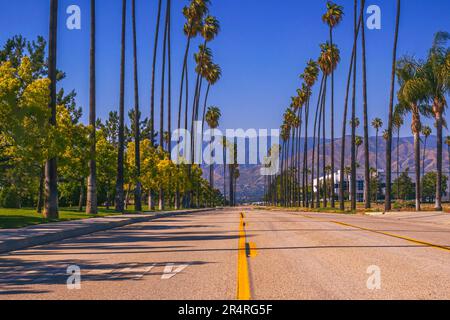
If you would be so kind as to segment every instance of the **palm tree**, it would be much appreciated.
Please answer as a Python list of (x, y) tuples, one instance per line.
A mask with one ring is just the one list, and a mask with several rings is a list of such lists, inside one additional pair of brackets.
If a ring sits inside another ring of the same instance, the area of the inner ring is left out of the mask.
[(140, 118), (139, 95), (138, 68), (137, 47), (137, 41), (136, 18), (136, 8), (135, 1), (137, 0), (132, 0), (132, 17), (133, 39), (133, 51), (134, 73), (134, 100), (135, 104), (134, 129), (135, 151), (135, 164), (136, 170), (135, 174), (136, 178), (136, 183), (134, 195), (135, 211), (142, 211), (142, 195), (140, 178), (141, 170), (140, 143)]
[(185, 111), (184, 128), (187, 129), (188, 123), (188, 70), (187, 66), (191, 40), (197, 36), (200, 32), (203, 26), (203, 18), (208, 12), (208, 4), (211, 2), (208, 0), (192, 0), (189, 6), (183, 8), (183, 14), (186, 19), (186, 22), (184, 26), (184, 33), (187, 37), (187, 42), (183, 62), (181, 79), (179, 103), (178, 116), (178, 128), (181, 128), (182, 107), (183, 103), (183, 96), (185, 81), (186, 79), (186, 92)]
[(152, 70), (151, 83), (151, 90), (150, 113), (150, 140), (153, 145), (153, 139), (155, 136), (155, 128), (154, 124), (155, 108), (155, 87), (156, 65), (157, 53), (159, 37), (160, 22), (161, 18), (161, 14), (162, 0), (159, 0), (158, 3), (157, 16), (156, 23), (155, 36), (153, 50)]
[[(328, 24), (329, 28), (329, 38), (331, 47), (333, 47), (333, 29), (342, 21), (343, 17), (343, 7), (335, 4), (330, 1), (327, 4), (327, 11), (322, 18), (323, 21)], [(334, 68), (331, 72), (331, 167), (332, 177), (331, 182), (332, 186), (331, 191), (331, 207), (334, 208), (335, 206), (334, 171), (335, 171), (334, 166), (335, 143), (334, 140)], [(333, 56), (330, 64), (334, 64)]]
[(222, 71), (219, 65), (217, 64), (211, 63), (206, 67), (205, 74), (205, 79), (207, 80), (208, 84), (208, 85), (205, 97), (203, 110), (202, 123), (202, 127), (203, 129), (204, 125), (206, 114), (206, 108), (210, 90), (211, 86), (214, 86), (220, 79), (222, 75)]
[[(351, 210), (354, 211), (356, 210), (356, 147), (354, 143), (356, 139), (356, 120), (356, 90), (357, 56), (357, 39), (360, 27), (362, 26), (357, 24), (357, 11), (358, 1), (354, 0), (354, 59), (353, 68), (352, 91), (352, 104), (351, 127), (351, 139), (352, 143), (351, 148), (351, 166), (352, 170), (351, 179)], [(360, 18), (362, 18), (362, 14), (360, 14)]]
[(127, 2), (126, 0), (122, 0), (122, 28), (121, 53), (120, 76), (120, 92), (119, 115), (119, 132), (118, 161), (117, 176), (116, 185), (116, 192), (115, 211), (124, 213), (124, 157), (125, 141), (124, 130), (125, 90), (125, 62), (126, 30), (126, 8)]
[[(356, 57), (357, 41), (359, 32), (362, 21), (362, 16), (359, 17), (359, 21), (356, 25), (357, 11), (357, 3), (355, 0), (354, 18), (355, 22), (354, 31), (354, 39), (351, 60), (348, 73), (346, 90), (344, 106), (344, 112), (342, 128), (342, 136), (340, 172), (340, 179), (341, 183), (340, 188), (340, 210), (343, 211), (345, 210), (344, 187), (343, 183), (344, 179), (345, 163), (346, 137), (348, 106), (349, 95), (351, 79), (352, 79), (352, 71), (356, 70), (355, 67), (356, 61)], [(354, 137), (354, 133), (352, 129), (352, 142)], [(354, 153), (352, 145), (352, 156)], [(355, 119), (354, 115), (352, 115), (352, 119)], [(350, 179), (348, 182), (350, 183)]]
[[(382, 120), (379, 118), (375, 118), (372, 122), (372, 126), (376, 131), (376, 162), (375, 171), (378, 178), (378, 146), (379, 130), (382, 128), (383, 124)], [(378, 180), (377, 178), (376, 195), (376, 201), (378, 204)]]
[(385, 212), (390, 211), (392, 208), (391, 193), (392, 187), (391, 183), (392, 179), (392, 166), (391, 162), (392, 158), (392, 142), (393, 130), (394, 102), (396, 74), (397, 56), (397, 49), (399, 30), (399, 26), (401, 10), (401, 0), (397, 0), (397, 10), (396, 17), (394, 38), (393, 53), (393, 58), (391, 72), (390, 101), (389, 99), (389, 115), (388, 126), (389, 138), (387, 142), (386, 151), (386, 181), (385, 204)]
[(309, 111), (310, 100), (312, 92), (312, 88), (318, 80), (319, 72), (319, 68), (316, 62), (312, 59), (308, 61), (308, 62), (304, 72), (301, 76), (307, 86), (307, 90), (304, 91), (308, 95), (306, 104), (305, 105), (305, 117), (304, 146), (303, 150), (304, 156), (302, 173), (303, 171), (303, 193), (304, 193), (303, 197), (305, 202), (303, 206), (308, 207), (309, 205), (307, 188), (308, 190), (308, 177), (307, 170), (309, 169), (308, 164), (308, 159), (307, 155), (308, 149), (308, 139), (309, 115), (310, 109)]
[(425, 173), (425, 165), (426, 151), (428, 139), (431, 134), (432, 134), (432, 130), (431, 127), (427, 126), (425, 126), (422, 128), (422, 132), (421, 132), (424, 137), (423, 157), (422, 160), (422, 178), (424, 177)]
[(425, 75), (428, 85), (428, 97), (432, 102), (434, 118), (436, 122), (437, 136), (437, 170), (436, 193), (436, 200), (435, 207), (436, 211), (442, 211), (442, 167), (443, 145), (443, 115), (447, 106), (446, 95), (450, 94), (450, 47), (446, 47), (446, 43), (450, 40), (450, 33), (446, 32), (438, 32), (435, 36), (432, 48), (429, 53), (427, 61), (425, 65)]
[[(221, 116), (221, 112), (220, 109), (214, 106), (210, 106), (212, 107), (209, 107), (205, 117), (206, 121), (208, 125), (212, 130), (213, 131), (212, 133), (210, 143), (212, 147), (214, 135), (214, 131), (219, 125), (219, 121)], [(211, 190), (214, 190), (214, 165), (212, 162), (210, 165), (210, 184)], [(212, 197), (211, 200), (211, 206), (212, 204)], [(211, 156), (212, 158), (212, 153)]]
[[(370, 166), (369, 143), (369, 130), (368, 109), (367, 86), (367, 77), (366, 54), (366, 48), (365, 29), (364, 25), (361, 29), (362, 41), (362, 66), (363, 88), (363, 107), (364, 129), (364, 149), (365, 171), (364, 187), (365, 205), (366, 210), (371, 208), (370, 173)], [(365, 7), (365, 0), (361, 0), (361, 15), (363, 14)]]
[[(162, 55), (161, 84), (160, 107), (160, 129), (159, 133), (160, 141), (160, 146), (163, 150), (165, 143), (164, 138), (164, 117), (165, 117), (164, 113), (165, 105), (164, 106), (165, 98), (165, 87), (166, 65), (167, 46), (169, 30), (170, 22), (170, 13), (171, 1), (167, 0), (164, 34), (163, 35), (163, 50)], [(164, 191), (162, 186), (159, 191), (159, 209), (160, 211), (164, 210), (165, 202), (164, 195)]]
[(91, 0), (91, 20), (90, 43), (90, 99), (89, 103), (90, 107), (89, 118), (89, 123), (91, 131), (90, 136), (90, 142), (91, 144), (90, 149), (89, 172), (87, 191), (86, 213), (91, 215), (93, 214), (97, 214), (98, 210), (97, 205), (96, 170), (96, 130), (95, 126), (96, 122), (96, 53), (96, 27), (95, 0)]
[[(326, 146), (325, 141), (326, 137), (325, 124), (326, 115), (325, 111), (326, 99), (327, 79), (329, 75), (333, 73), (337, 66), (340, 61), (340, 51), (336, 46), (331, 44), (327, 42), (327, 43), (321, 45), (321, 55), (319, 58), (318, 63), (321, 69), (325, 76), (325, 83), (323, 92), (322, 103), (322, 128), (323, 132), (322, 139), (323, 166), (323, 172), (325, 172), (326, 162)], [(324, 206), (327, 207), (327, 183), (324, 179)], [(334, 155), (332, 155), (331, 163), (335, 162), (334, 161)], [(332, 148), (334, 154), (334, 142)], [(332, 131), (334, 128), (334, 124), (332, 124)], [(332, 140), (334, 137), (334, 133), (332, 133)], [(335, 165), (332, 165), (333, 170)]]
[(398, 93), (398, 97), (400, 102), (399, 111), (403, 114), (408, 113), (412, 113), (412, 122), (411, 127), (414, 138), (415, 160), (416, 196), (416, 211), (421, 211), (421, 188), (420, 183), (421, 179), (420, 162), (420, 133), (422, 129), (421, 115), (428, 115), (425, 105), (419, 105), (423, 102), (426, 102), (427, 82), (423, 73), (423, 65), (412, 58), (404, 57), (398, 64), (397, 71), (397, 75), (399, 79), (399, 83), (401, 87)]
[[(312, 156), (311, 177), (311, 206), (313, 209), (315, 205), (314, 196), (314, 187), (315, 169), (314, 171), (315, 165), (316, 143), (316, 138), (317, 132), (320, 132), (320, 130), (316, 131), (319, 113), (320, 112), (318, 111), (323, 109), (318, 107), (321, 107), (321, 100), (325, 77), (326, 76), (322, 75), (321, 85), (320, 86), (317, 105), (315, 112), (315, 116), (313, 132), (313, 146), (312, 150), (313, 152)], [(319, 153), (317, 151), (317, 163), (319, 158)], [(319, 185), (317, 182), (317, 192), (319, 188)], [(319, 207), (320, 203), (316, 203), (317, 207)], [(317, 181), (319, 177), (319, 173), (317, 176)], [(319, 125), (320, 123), (320, 118), (319, 120)]]
[[(56, 64), (57, 56), (57, 33), (58, 11), (58, 0), (50, 0), (50, 16), (49, 31), (48, 76), (50, 80), (50, 97), (49, 108), (51, 111), (50, 125), (56, 126), (56, 98), (57, 100), (56, 92), (57, 70)], [(58, 196), (57, 173), (57, 158), (51, 158), (46, 162), (45, 169), (45, 191), (44, 216), (48, 219), (56, 219), (59, 217), (58, 206)]]

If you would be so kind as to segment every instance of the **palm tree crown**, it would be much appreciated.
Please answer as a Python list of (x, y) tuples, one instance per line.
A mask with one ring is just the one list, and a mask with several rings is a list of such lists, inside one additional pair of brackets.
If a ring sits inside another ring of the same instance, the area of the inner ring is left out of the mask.
[(334, 3), (330, 1), (328, 1), (327, 6), (327, 12), (323, 15), (322, 19), (324, 23), (328, 24), (330, 28), (333, 28), (337, 26), (343, 19), (344, 14), (343, 11), (343, 7)]

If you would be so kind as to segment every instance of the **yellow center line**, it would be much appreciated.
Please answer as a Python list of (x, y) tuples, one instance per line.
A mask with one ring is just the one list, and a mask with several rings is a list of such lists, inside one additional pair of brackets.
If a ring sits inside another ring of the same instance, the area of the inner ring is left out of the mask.
[(244, 215), (245, 214), (241, 213), (239, 229), (238, 254), (238, 267), (237, 273), (238, 277), (237, 294), (237, 300), (251, 300), (250, 288), (249, 271), (247, 257), (246, 239), (245, 228)]
[(358, 226), (342, 222), (336, 221), (331, 221), (315, 217), (307, 216), (301, 215), (306, 218), (320, 220), (320, 221), (332, 223), (337, 224), (343, 226), (354, 228), (361, 230), (370, 232), (387, 236), (403, 240), (417, 244), (425, 245), (430, 247), (447, 251), (450, 251), (450, 247), (441, 245), (439, 245), (424, 241), (411, 238), (383, 231), (380, 231), (363, 227)]

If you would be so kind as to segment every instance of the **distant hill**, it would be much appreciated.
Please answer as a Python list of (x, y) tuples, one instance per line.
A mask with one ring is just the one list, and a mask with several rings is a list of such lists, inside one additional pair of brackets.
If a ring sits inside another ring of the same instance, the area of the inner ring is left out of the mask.
[[(252, 165), (240, 166), (240, 171), (241, 175), (237, 183), (237, 198), (241, 201), (245, 202), (260, 201), (264, 193), (264, 185), (265, 177), (260, 175), (260, 166)], [(392, 166), (394, 172), (397, 168), (397, 149), (399, 152), (399, 158), (400, 172), (404, 171), (407, 167), (414, 171), (414, 141), (413, 137), (402, 137), (398, 145), (395, 137), (393, 143)], [(425, 169), (427, 171), (436, 171), (436, 136), (430, 136), (427, 142)], [(379, 137), (378, 168), (384, 170), (386, 166), (386, 161), (385, 157), (386, 151), (386, 144), (383, 138)], [(371, 136), (369, 145), (370, 159), (371, 166), (375, 168), (376, 154), (376, 138)], [(215, 171), (215, 186), (223, 191), (223, 166), (216, 166)], [(340, 152), (342, 143), (342, 139), (335, 139), (335, 157), (334, 161), (336, 170), (340, 168)], [(346, 140), (346, 165), (350, 165), (351, 141), (350, 135)], [(364, 153), (363, 146), (361, 146), (356, 159), (362, 167), (364, 163)], [(448, 157), (447, 150), (444, 145), (444, 170), (446, 175), (448, 170)], [(327, 159), (329, 159), (331, 152), (331, 145), (329, 139), (326, 145), (326, 151)], [(308, 156), (310, 162), (312, 158), (312, 139), (309, 139), (309, 145)], [(206, 178), (209, 170), (204, 170)], [(301, 147), (305, 141), (301, 138)], [(396, 173), (394, 173), (394, 178), (396, 177)], [(227, 194), (228, 192), (228, 183), (227, 185)]]

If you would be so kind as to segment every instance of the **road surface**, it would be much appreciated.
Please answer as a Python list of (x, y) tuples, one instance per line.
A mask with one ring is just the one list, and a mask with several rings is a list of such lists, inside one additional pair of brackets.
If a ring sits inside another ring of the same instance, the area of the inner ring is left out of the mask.
[(166, 218), (32, 248), (0, 256), (0, 299), (173, 299), (177, 300), (294, 299), (450, 299), (450, 222), (431, 223), (412, 218), (374, 217), (256, 210), (249, 208), (229, 209)]

